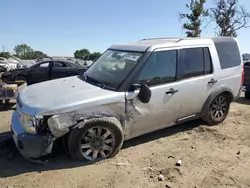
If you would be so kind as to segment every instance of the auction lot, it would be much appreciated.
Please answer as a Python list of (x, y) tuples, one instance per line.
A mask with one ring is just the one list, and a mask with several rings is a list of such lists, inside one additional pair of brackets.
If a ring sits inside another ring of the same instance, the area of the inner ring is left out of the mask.
[[(11, 161), (8, 155), (3, 154), (14, 149), (13, 143), (8, 144), (0, 150), (2, 156), (0, 159), (0, 188), (24, 187), (31, 188), (31, 187), (44, 188), (52, 187), (69, 188), (84, 188), (91, 187), (95, 188), (112, 187), (118, 188), (159, 187), (189, 187), (196, 188), (206, 187), (210, 188), (219, 187), (250, 187), (250, 110), (250, 101), (241, 96), (236, 103), (231, 104), (230, 114), (223, 124), (216, 126), (207, 126), (201, 121), (194, 121), (153, 133), (125, 142), (124, 147), (116, 157), (111, 159), (94, 164), (85, 165), (81, 163), (73, 161), (60, 147), (56, 149), (46, 165), (33, 164), (21, 157), (17, 152)], [(0, 131), (0, 139), (3, 140), (9, 136), (10, 127), (9, 126), (13, 109), (3, 110), (0, 113), (0, 120), (1, 124)], [(161, 172), (164, 176), (164, 180), (159, 182), (158, 178)], [(182, 160), (182, 166), (174, 166), (178, 160)]]

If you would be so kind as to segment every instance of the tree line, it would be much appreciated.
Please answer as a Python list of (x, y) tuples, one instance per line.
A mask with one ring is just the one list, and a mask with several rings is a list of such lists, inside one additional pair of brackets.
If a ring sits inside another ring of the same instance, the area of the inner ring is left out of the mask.
[(187, 13), (180, 13), (179, 15), (181, 20), (185, 20), (185, 23), (183, 23), (182, 27), (186, 32), (186, 37), (200, 37), (202, 32), (202, 27), (204, 28), (210, 24), (210, 23), (214, 22), (216, 26), (215, 31), (215, 36), (222, 36), (237, 37), (239, 29), (250, 27), (249, 26), (250, 15), (244, 6), (239, 3), (239, 0), (215, 0), (212, 8), (206, 8), (206, 0), (191, 0), (189, 4), (185, 4), (189, 12)]
[[(36, 59), (50, 58), (47, 54), (40, 51), (37, 51), (30, 47), (29, 45), (25, 44), (19, 44), (21, 45), (16, 45), (13, 50), (14, 52), (13, 56), (17, 57), (18, 58), (27, 60)], [(100, 57), (101, 53), (99, 52), (95, 52), (91, 53), (88, 49), (79, 49), (81, 50), (76, 50), (74, 53), (74, 58), (81, 59), (87, 61), (87, 60), (94, 61), (98, 58)], [(0, 52), (0, 57), (4, 57), (8, 58), (10, 54), (9, 52)]]

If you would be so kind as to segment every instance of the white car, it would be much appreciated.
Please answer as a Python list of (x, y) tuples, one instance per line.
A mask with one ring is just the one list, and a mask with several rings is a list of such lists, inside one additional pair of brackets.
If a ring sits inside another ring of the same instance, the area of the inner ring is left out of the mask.
[(17, 63), (8, 61), (9, 60), (0, 60), (0, 67), (4, 68), (8, 71), (13, 70), (17, 68)]

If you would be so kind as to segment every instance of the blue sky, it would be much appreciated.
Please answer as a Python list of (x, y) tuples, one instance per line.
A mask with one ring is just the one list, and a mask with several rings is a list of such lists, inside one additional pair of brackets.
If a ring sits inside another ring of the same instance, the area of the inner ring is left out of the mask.
[[(185, 36), (185, 32), (181, 28), (181, 23), (178, 17), (178, 13), (187, 10), (185, 5), (189, 0), (117, 0), (44, 0), (40, 1), (28, 0), (1, 0), (1, 13), (2, 19), (0, 33), (0, 51), (5, 45), (5, 51), (12, 51), (15, 45), (25, 43), (29, 45), (36, 50), (40, 50), (50, 55), (72, 56), (76, 49), (87, 48), (92, 52), (97, 51), (103, 52), (107, 48), (115, 43), (137, 41), (143, 38), (152, 37), (172, 37)], [(250, 52), (250, 28), (240, 30), (238, 38), (243, 52)], [(214, 35), (214, 24), (210, 24), (203, 32), (203, 36), (210, 36)], [(244, 4), (250, 12), (250, 0), (240, 0), (241, 4)], [(208, 7), (215, 0), (208, 0)]]

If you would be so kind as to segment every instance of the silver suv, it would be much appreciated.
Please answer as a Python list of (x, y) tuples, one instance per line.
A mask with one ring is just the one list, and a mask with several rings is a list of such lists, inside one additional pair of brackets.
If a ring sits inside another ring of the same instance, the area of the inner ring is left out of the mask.
[(123, 145), (123, 141), (154, 131), (195, 119), (201, 118), (211, 125), (219, 124), (224, 121), (228, 114), (230, 105), (241, 93), (243, 62), (237, 39), (224, 37), (222, 38), (169, 38), (145, 39), (138, 42), (114, 45), (107, 49), (97, 61), (91, 65), (87, 71), (82, 75), (48, 81), (24, 88), (20, 93), (17, 99), (17, 108), (12, 117), (11, 125), (16, 145), (22, 155), (28, 159), (37, 159), (52, 152), (54, 142), (59, 138), (64, 138), (68, 150), (74, 159), (82, 161), (94, 161), (115, 156)]

